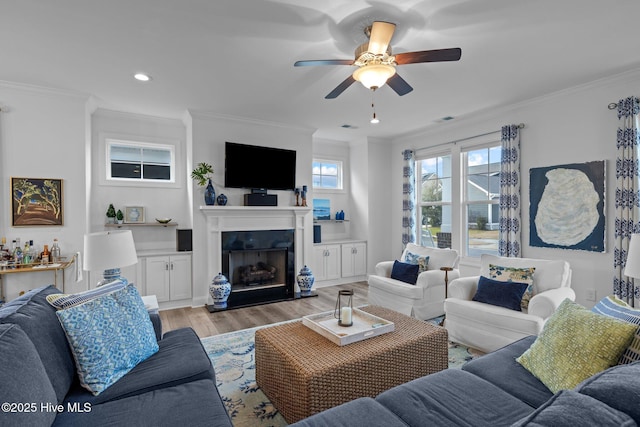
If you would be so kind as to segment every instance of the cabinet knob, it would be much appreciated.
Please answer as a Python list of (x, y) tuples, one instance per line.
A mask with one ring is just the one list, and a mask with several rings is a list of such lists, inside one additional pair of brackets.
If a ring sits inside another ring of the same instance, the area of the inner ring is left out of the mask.
[(169, 270), (169, 263), (165, 263), (165, 270)]
[(172, 261), (170, 264), (170, 269), (173, 270), (174, 269), (174, 265)]

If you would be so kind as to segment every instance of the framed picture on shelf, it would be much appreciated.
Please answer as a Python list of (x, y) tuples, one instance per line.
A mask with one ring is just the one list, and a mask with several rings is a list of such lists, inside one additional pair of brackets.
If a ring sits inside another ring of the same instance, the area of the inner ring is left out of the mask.
[(125, 208), (124, 219), (124, 223), (134, 224), (135, 223), (144, 223), (145, 221), (144, 208), (137, 206), (129, 206)]
[(12, 210), (12, 226), (52, 226), (63, 225), (63, 204), (62, 179), (32, 178), (21, 178), (11, 177), (11, 184)]

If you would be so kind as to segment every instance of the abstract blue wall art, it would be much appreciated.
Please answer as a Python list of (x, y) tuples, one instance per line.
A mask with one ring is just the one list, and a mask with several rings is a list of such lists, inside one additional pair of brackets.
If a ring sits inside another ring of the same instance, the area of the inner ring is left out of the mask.
[(605, 161), (590, 162), (535, 168), (530, 168), (530, 246), (592, 251), (593, 252), (605, 252)]
[(331, 218), (330, 201), (329, 199), (317, 199), (313, 198), (313, 214), (314, 220), (328, 220)]

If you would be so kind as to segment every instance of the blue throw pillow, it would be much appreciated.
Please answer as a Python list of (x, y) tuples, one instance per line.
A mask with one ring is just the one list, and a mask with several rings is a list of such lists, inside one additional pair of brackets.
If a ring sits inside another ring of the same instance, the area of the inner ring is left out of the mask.
[(415, 286), (419, 272), (419, 264), (410, 264), (401, 262), (396, 260), (393, 265), (391, 274), (391, 278), (397, 280), (411, 284)]
[(523, 294), (527, 290), (528, 284), (515, 282), (503, 282), (490, 279), (481, 275), (478, 284), (477, 291), (472, 300), (506, 308), (517, 311), (521, 311), (521, 302)]
[(143, 302), (134, 285), (131, 284), (122, 289), (56, 312), (66, 334), (74, 356), (81, 385), (93, 393), (97, 395), (125, 375), (138, 364), (157, 352), (159, 348), (150, 318)]

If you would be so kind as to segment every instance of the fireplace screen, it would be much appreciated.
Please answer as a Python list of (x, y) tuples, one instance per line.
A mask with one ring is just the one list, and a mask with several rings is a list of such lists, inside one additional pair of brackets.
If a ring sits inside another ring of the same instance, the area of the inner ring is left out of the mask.
[(286, 261), (287, 255), (287, 251), (283, 249), (261, 249), (258, 250), (229, 251), (229, 280), (232, 285), (232, 291), (255, 288), (257, 286), (284, 286), (286, 283), (286, 276), (287, 266)]

